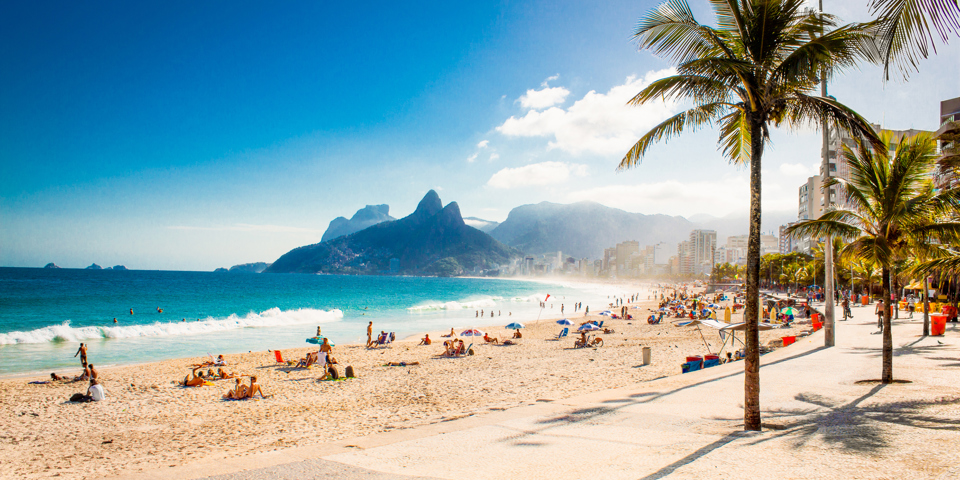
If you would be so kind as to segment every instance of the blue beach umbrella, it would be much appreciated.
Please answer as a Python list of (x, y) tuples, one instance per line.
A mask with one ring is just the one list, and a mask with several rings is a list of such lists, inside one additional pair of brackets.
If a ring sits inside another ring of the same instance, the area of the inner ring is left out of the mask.
[(561, 319), (556, 322), (557, 324), (569, 326), (570, 325), (574, 325), (572, 324), (574, 323), (567, 319)]
[(590, 323), (578, 327), (578, 331), (595, 331), (600, 329), (597, 325)]
[(523, 324), (516, 322), (514, 322), (509, 324), (504, 328), (511, 329), (519, 329), (524, 328)]

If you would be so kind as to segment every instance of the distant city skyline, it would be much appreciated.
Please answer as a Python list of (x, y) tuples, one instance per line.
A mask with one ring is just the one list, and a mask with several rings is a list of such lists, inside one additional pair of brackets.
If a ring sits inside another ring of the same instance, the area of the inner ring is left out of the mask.
[[(716, 148), (716, 132), (709, 129), (655, 146), (639, 168), (617, 174), (614, 169), (628, 147), (649, 128), (680, 109), (682, 105), (623, 106), (645, 84), (670, 72), (671, 64), (636, 49), (629, 37), (639, 17), (660, 2), (480, 2), (421, 2), (416, 8), (387, 2), (360, 5), (293, 2), (279, 6), (245, 2), (163, 3), (6, 3), (0, 11), (0, 167), (0, 266), (42, 266), (49, 262), (78, 269), (94, 263), (141, 269), (209, 270), (243, 263), (274, 260), (290, 248), (318, 242), (331, 219), (350, 216), (365, 205), (388, 204), (393, 217), (408, 215), (427, 191), (436, 188), (445, 202), (458, 201), (464, 216), (503, 221), (512, 207), (544, 201), (566, 203), (587, 200), (642, 214), (746, 216), (747, 170), (727, 165)], [(835, 77), (829, 93), (884, 128), (936, 130), (940, 101), (960, 96), (960, 43), (955, 39), (910, 75), (910, 82), (883, 82), (880, 67), (867, 66)], [(764, 159), (764, 232), (797, 215), (797, 188), (819, 170), (819, 134), (812, 129), (794, 133), (776, 131)], [(847, 21), (867, 20), (866, 0), (854, 2), (824, 1), (826, 9)], [(701, 21), (713, 20), (708, 1), (690, 0)]]

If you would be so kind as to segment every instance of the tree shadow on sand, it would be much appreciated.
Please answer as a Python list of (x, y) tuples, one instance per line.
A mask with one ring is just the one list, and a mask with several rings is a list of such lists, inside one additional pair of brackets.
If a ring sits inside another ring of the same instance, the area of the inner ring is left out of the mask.
[(926, 430), (937, 430), (960, 431), (960, 418), (947, 418), (926, 413), (929, 407), (948, 405), (960, 405), (960, 397), (933, 399), (921, 399), (861, 405), (866, 400), (888, 386), (880, 384), (875, 386), (863, 396), (847, 403), (813, 393), (803, 393), (795, 396), (795, 400), (812, 405), (810, 409), (777, 409), (765, 411), (765, 417), (769, 423), (764, 426), (780, 431), (749, 444), (758, 444), (779, 438), (793, 438), (794, 447), (801, 447), (814, 440), (820, 440), (833, 446), (852, 453), (876, 453), (889, 445), (889, 427), (898, 426)]

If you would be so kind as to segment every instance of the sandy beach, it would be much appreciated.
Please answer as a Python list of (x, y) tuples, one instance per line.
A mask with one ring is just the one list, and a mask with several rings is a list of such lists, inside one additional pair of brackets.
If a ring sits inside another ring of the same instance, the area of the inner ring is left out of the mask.
[[(537, 323), (529, 319), (498, 317), (496, 326), (483, 329), (502, 340), (511, 334), (501, 326), (511, 321), (525, 322), (524, 337), (516, 346), (482, 344), (482, 339), (472, 339), (476, 356), (443, 359), (440, 332), (432, 332), (433, 346), (418, 346), (419, 336), (398, 341), (387, 347), (368, 349), (361, 345), (339, 345), (333, 350), (341, 371), (349, 364), (356, 369), (357, 378), (340, 381), (318, 381), (320, 369), (297, 369), (276, 363), (273, 353), (267, 350), (226, 356), (228, 371), (257, 376), (267, 399), (225, 402), (220, 396), (234, 385), (234, 380), (218, 380), (215, 386), (187, 388), (176, 385), (202, 357), (104, 369), (99, 373), (107, 392), (107, 401), (94, 403), (67, 403), (71, 394), (86, 390), (86, 382), (27, 383), (49, 378), (19, 378), (0, 380), (1, 421), (6, 425), (0, 451), (6, 461), (0, 464), (0, 478), (39, 478), (43, 477), (92, 478), (185, 464), (201, 459), (222, 458), (305, 445), (440, 422), (486, 411), (575, 396), (680, 373), (680, 365), (687, 355), (707, 353), (697, 329), (645, 322), (654, 303), (647, 300), (629, 305), (635, 320), (629, 321), (579, 313), (567, 316), (578, 323), (590, 319), (602, 320), (616, 332), (599, 335), (605, 340), (602, 348), (573, 349), (574, 335), (557, 341), (559, 304)], [(761, 344), (809, 329), (809, 320), (796, 322), (793, 328), (761, 332)], [(285, 359), (297, 360), (315, 347), (281, 351)], [(713, 351), (721, 345), (715, 330), (703, 329)], [(641, 366), (641, 346), (652, 348), (652, 365)], [(387, 367), (387, 362), (421, 362), (411, 367)]]

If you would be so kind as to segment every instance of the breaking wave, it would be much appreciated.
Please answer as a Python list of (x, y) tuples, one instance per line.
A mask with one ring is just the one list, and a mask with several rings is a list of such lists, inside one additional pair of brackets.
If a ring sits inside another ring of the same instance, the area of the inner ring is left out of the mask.
[(200, 321), (188, 322), (176, 322), (121, 326), (98, 326), (72, 327), (69, 321), (29, 331), (17, 331), (0, 334), (0, 345), (27, 343), (67, 342), (106, 338), (122, 338), (195, 335), (247, 328), (326, 323), (340, 321), (343, 317), (342, 311), (336, 309), (328, 311), (308, 308), (283, 311), (276, 307), (259, 313), (251, 312), (243, 316), (233, 314), (226, 318), (208, 318)]
[(484, 298), (445, 302), (432, 302), (406, 308), (411, 312), (422, 312), (448, 310), (477, 309), (496, 306), (500, 302), (504, 301), (521, 303), (526, 302), (540, 302), (546, 295), (544, 294), (535, 294), (527, 296), (519, 297), (514, 297), (506, 299), (498, 296), (484, 297)]

